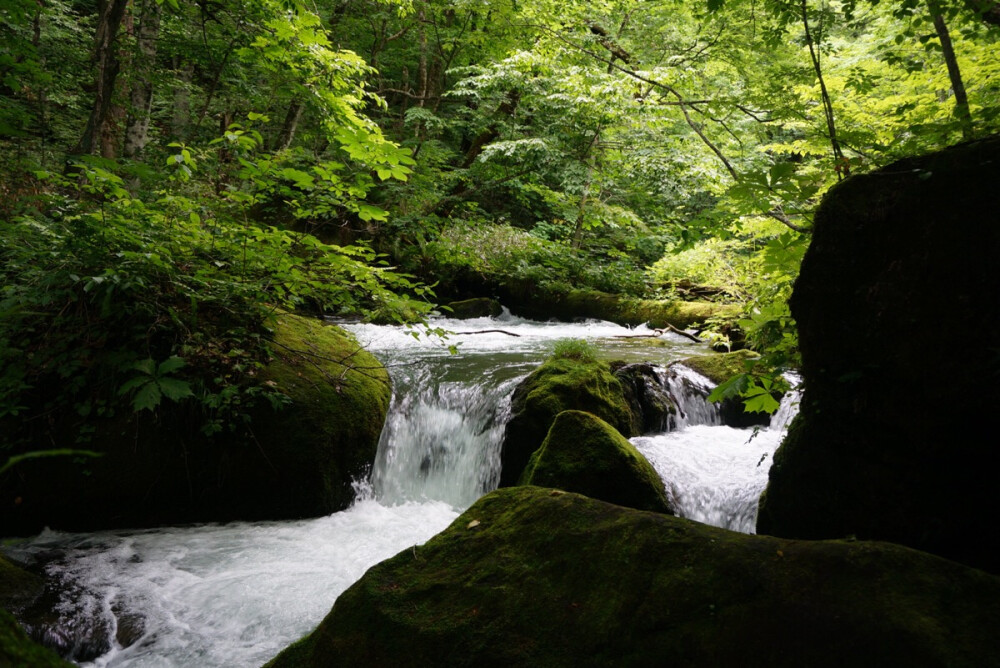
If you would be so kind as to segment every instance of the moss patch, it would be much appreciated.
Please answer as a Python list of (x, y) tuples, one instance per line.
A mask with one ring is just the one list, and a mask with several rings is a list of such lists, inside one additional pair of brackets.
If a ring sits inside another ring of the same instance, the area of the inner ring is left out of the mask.
[(554, 357), (549, 359), (517, 386), (512, 397), (512, 416), (507, 425), (501, 455), (502, 464), (500, 485), (504, 486), (516, 484), (531, 455), (544, 441), (556, 416), (566, 410), (582, 410), (597, 416), (627, 436), (637, 435), (633, 432), (633, 419), (620, 382), (611, 372), (607, 363), (591, 359), (576, 359), (568, 357)]
[(735, 352), (689, 357), (678, 362), (683, 365), (710, 379), (714, 384), (720, 384), (734, 376), (746, 372), (745, 360), (759, 358), (758, 354), (749, 350), (740, 350)]
[(72, 668), (73, 664), (63, 660), (54, 652), (31, 641), (15, 619), (7, 612), (0, 608), (0, 668)]
[(446, 305), (445, 314), (451, 317), (462, 319), (499, 316), (502, 312), (502, 308), (500, 302), (494, 299), (486, 298), (474, 298), (470, 299), (450, 302)]
[(557, 415), (543, 444), (531, 457), (518, 484), (562, 489), (631, 508), (672, 514), (664, 489), (664, 485), (657, 472), (639, 451), (615, 429), (599, 418), (588, 413), (579, 411), (565, 411)]
[(0, 608), (11, 610), (18, 610), (29, 605), (44, 592), (44, 582), (42, 578), (17, 566), (0, 554)]
[(893, 544), (861, 542), (803, 542), (739, 534), (660, 514), (631, 510), (572, 494), (531, 487), (500, 490), (481, 499), (441, 534), (378, 565), (338, 598), (330, 614), (287, 658), (282, 654), (269, 666), (477, 666), (755, 666), (780, 667), (866, 665), (969, 666), (996, 665), (1000, 650), (1000, 578)]
[[(373, 460), (391, 394), (386, 370), (347, 333), (317, 320), (286, 314), (279, 318), (274, 339), (275, 358), (260, 376), (291, 399), (291, 403), (277, 411), (265, 403), (254, 408), (249, 429), (207, 437), (199, 430), (205, 418), (197, 402), (163, 405), (157, 414), (126, 415), (98, 422), (92, 446), (106, 454), (99, 459), (79, 461), (67, 458), (28, 461), (5, 473), (0, 483), (0, 533), (8, 535), (34, 533), (44, 526), (74, 530), (189, 522), (292, 518), (323, 515), (346, 507), (352, 501), (351, 478), (362, 475)], [(72, 443), (72, 435), (64, 434), (59, 443)]]

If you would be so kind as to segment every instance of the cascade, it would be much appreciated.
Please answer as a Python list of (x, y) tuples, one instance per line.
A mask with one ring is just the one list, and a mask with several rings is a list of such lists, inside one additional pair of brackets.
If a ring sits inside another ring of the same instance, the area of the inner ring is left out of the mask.
[[(283, 522), (254, 522), (84, 534), (46, 533), (3, 550), (21, 561), (41, 560), (59, 589), (55, 613), (62, 620), (49, 630), (77, 649), (76, 659), (88, 666), (259, 666), (313, 628), (326, 613), (335, 598), (373, 565), (438, 533), (479, 496), (495, 487), (499, 473), (499, 447), (514, 385), (551, 352), (554, 342), (562, 338), (589, 339), (605, 358), (637, 362), (656, 357), (667, 362), (690, 355), (693, 343), (670, 334), (651, 349), (646, 339), (614, 338), (643, 332), (604, 322), (542, 323), (506, 315), (465, 321), (441, 319), (433, 324), (455, 332), (447, 341), (418, 337), (401, 327), (360, 324), (344, 325), (388, 367), (394, 387), (393, 399), (370, 478), (357, 483), (358, 499), (350, 509), (319, 519)], [(668, 483), (668, 491), (684, 517), (751, 531), (760, 477), (766, 480), (770, 453), (780, 437), (780, 428), (764, 429), (757, 434), (720, 425), (718, 410), (704, 400), (711, 385), (692, 371), (676, 366), (660, 370), (660, 380), (679, 408), (672, 432), (633, 439)], [(458, 354), (449, 354), (448, 345), (457, 345)]]

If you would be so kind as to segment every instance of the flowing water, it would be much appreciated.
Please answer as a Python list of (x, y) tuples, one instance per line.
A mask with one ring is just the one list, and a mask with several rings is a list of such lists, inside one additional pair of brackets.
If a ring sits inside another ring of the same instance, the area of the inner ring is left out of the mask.
[[(54, 643), (76, 648), (75, 656), (89, 666), (257, 666), (312, 629), (327, 613), (335, 598), (374, 564), (441, 531), (468, 505), (496, 486), (499, 474), (499, 451), (511, 393), (516, 383), (550, 353), (555, 342), (562, 338), (588, 339), (605, 358), (661, 363), (708, 351), (680, 337), (635, 338), (649, 330), (629, 330), (604, 321), (573, 324), (529, 322), (506, 315), (496, 318), (438, 321), (434, 325), (455, 332), (445, 342), (397, 327), (347, 324), (361, 342), (390, 368), (395, 392), (370, 480), (358, 482), (358, 499), (350, 509), (314, 520), (217, 525), (79, 534), (46, 531), (32, 540), (4, 548), (15, 559), (44, 562), (50, 575), (60, 582), (59, 621), (49, 633)], [(707, 380), (676, 366), (660, 375), (679, 407), (675, 431), (632, 439), (660, 472), (680, 513), (695, 520), (752, 531), (756, 505), (781, 429), (739, 430), (719, 425), (718, 412), (703, 400)]]

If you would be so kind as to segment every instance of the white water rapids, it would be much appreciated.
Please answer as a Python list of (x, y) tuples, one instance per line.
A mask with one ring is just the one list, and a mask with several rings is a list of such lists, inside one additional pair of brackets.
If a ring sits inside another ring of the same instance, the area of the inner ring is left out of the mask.
[[(85, 645), (91, 636), (111, 637), (111, 647), (85, 666), (259, 666), (313, 628), (329, 610), (335, 598), (374, 564), (437, 534), (477, 498), (497, 485), (500, 448), (511, 392), (518, 381), (551, 352), (554, 342), (562, 338), (589, 339), (607, 359), (648, 360), (660, 365), (707, 350), (672, 334), (651, 345), (651, 339), (614, 337), (647, 333), (604, 322), (573, 324), (532, 322), (504, 315), (499, 318), (436, 321), (435, 325), (455, 332), (506, 331), (452, 335), (446, 343), (458, 345), (459, 354), (452, 356), (438, 339), (414, 337), (400, 326), (346, 325), (366, 347), (388, 365), (394, 382), (394, 396), (370, 482), (359, 483), (359, 500), (349, 509), (320, 519), (74, 534), (47, 531), (32, 540), (5, 546), (5, 553), (24, 562), (42, 558), (50, 575), (61, 580), (60, 624), (56, 631)], [(689, 389), (707, 381), (684, 371), (669, 380), (669, 389), (680, 405), (677, 431), (632, 439), (667, 481), (667, 491), (682, 516), (743, 531), (752, 530), (758, 498), (783, 428), (744, 431), (718, 425), (718, 413)], [(133, 634), (138, 640), (124, 648), (113, 639)]]

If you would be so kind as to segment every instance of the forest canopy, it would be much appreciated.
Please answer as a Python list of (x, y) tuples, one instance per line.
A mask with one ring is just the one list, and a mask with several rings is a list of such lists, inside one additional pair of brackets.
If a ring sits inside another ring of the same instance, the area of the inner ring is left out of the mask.
[[(247, 402), (278, 398), (252, 379), (268, 355), (269, 325), (280, 308), (353, 315), (393, 322), (418, 322), (467, 276), (530, 281), (553, 290), (584, 288), (634, 297), (678, 299), (695, 294), (740, 305), (743, 335), (777, 370), (796, 361), (795, 331), (786, 305), (819, 198), (837, 182), (896, 160), (996, 132), (1000, 121), (1000, 5), (990, 0), (704, 0), (698, 1), (406, 0), (3, 0), (0, 23), (0, 417), (17, 415), (41, 396), (73, 405), (82, 415), (126, 401), (137, 411), (195, 397), (218, 417), (205, 428), (224, 429), (244, 416)], [(153, 383), (160, 393), (140, 398), (136, 389)]]

